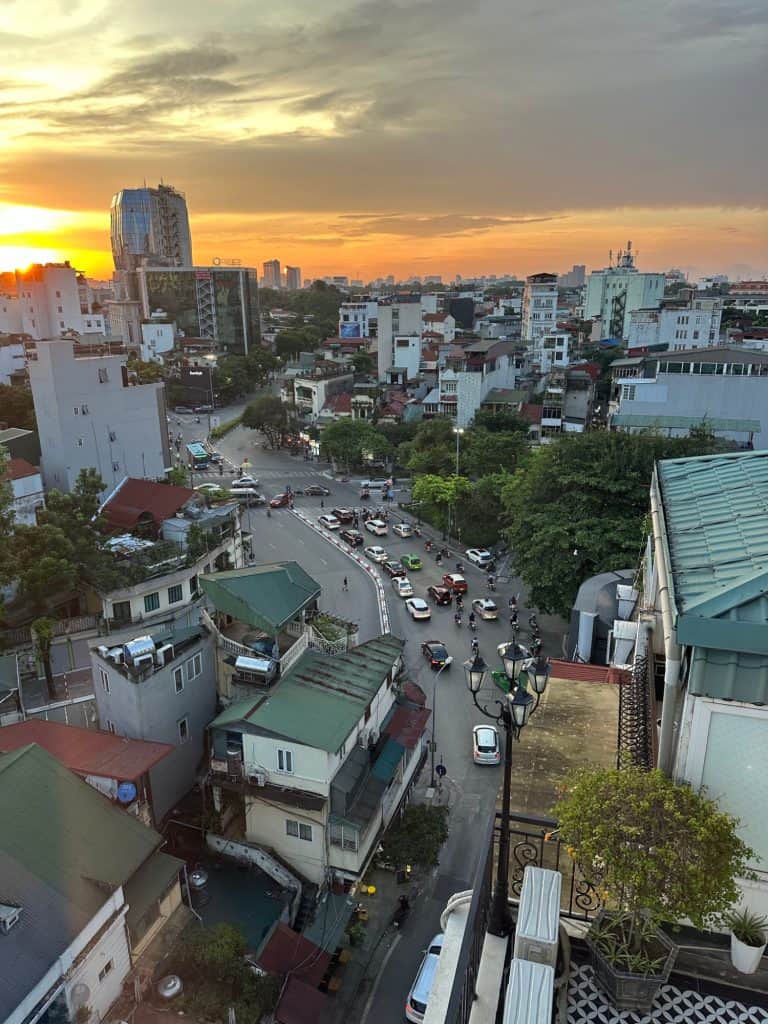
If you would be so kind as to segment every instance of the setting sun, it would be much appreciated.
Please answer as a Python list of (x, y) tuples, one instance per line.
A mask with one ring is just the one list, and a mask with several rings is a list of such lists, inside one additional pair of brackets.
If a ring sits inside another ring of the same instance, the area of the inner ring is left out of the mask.
[(0, 268), (4, 271), (13, 271), (19, 269), (24, 269), (34, 263), (58, 262), (63, 258), (58, 250), (29, 246), (8, 246), (0, 245)]

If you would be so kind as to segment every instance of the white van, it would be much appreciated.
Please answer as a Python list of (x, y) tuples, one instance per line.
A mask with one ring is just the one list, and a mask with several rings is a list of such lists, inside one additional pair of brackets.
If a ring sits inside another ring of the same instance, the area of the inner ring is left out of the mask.
[(390, 477), (385, 479), (379, 479), (365, 480), (361, 482), (361, 489), (374, 490), (382, 490), (388, 486)]
[(431, 941), (425, 955), (407, 999), (405, 1009), (405, 1018), (414, 1024), (422, 1024), (426, 1011), (443, 944), (444, 935), (440, 932)]
[(266, 498), (254, 488), (250, 487), (246, 488), (242, 487), (233, 487), (229, 489), (232, 496), (240, 503), (248, 507), (260, 506), (266, 504)]

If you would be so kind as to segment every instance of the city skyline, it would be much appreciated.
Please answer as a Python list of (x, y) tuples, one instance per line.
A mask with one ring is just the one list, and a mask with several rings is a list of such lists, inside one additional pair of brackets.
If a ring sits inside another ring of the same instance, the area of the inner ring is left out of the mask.
[(104, 0), (66, 10), (52, 0), (9, 0), (4, 6), (4, 70), (0, 86), (0, 270), (38, 260), (66, 259), (96, 278), (110, 275), (109, 204), (115, 191), (165, 180), (187, 194), (197, 262), (209, 264), (216, 255), (258, 267), (274, 257), (312, 277), (340, 273), (356, 279), (438, 273), (445, 277), (566, 270), (574, 263), (605, 267), (609, 250), (635, 239), (642, 269), (687, 268), (695, 275), (763, 276), (768, 268), (761, 55), (765, 52), (768, 17), (749, 0), (664, 3), (610, 9), (590, 0), (571, 10), (520, 0), (513, 5), (494, 0), (473, 8), (454, 0), (377, 4), (340, 0), (322, 9), (298, 0), (264, 11), (234, 2), (228, 24), (199, 0), (159, 8), (142, 0), (126, 8)]

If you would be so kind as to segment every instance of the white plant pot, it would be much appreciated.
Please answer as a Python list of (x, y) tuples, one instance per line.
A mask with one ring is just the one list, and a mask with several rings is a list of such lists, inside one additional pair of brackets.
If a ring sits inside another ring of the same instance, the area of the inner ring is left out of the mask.
[(766, 943), (759, 947), (751, 946), (746, 944), (737, 938), (735, 934), (731, 933), (731, 960), (735, 969), (741, 973), (747, 974), (751, 974), (755, 973), (766, 948)]

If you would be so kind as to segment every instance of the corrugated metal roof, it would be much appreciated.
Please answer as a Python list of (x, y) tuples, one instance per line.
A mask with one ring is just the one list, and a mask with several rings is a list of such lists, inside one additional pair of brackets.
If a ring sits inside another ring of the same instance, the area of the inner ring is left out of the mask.
[(217, 610), (255, 627), (271, 633), (279, 630), (298, 615), (301, 610), (321, 593), (320, 585), (295, 562), (289, 562), (264, 564), (200, 577), (200, 583), (206, 595)]
[(616, 413), (611, 418), (611, 422), (616, 426), (669, 429), (689, 429), (696, 426), (705, 426), (713, 430), (737, 432), (746, 432), (759, 433), (762, 429), (761, 421), (755, 419), (715, 418), (698, 415), (685, 416), (627, 413)]
[(372, 769), (372, 773), (373, 777), (383, 782), (388, 783), (392, 779), (403, 756), (405, 747), (401, 744), (391, 739), (386, 742)]

